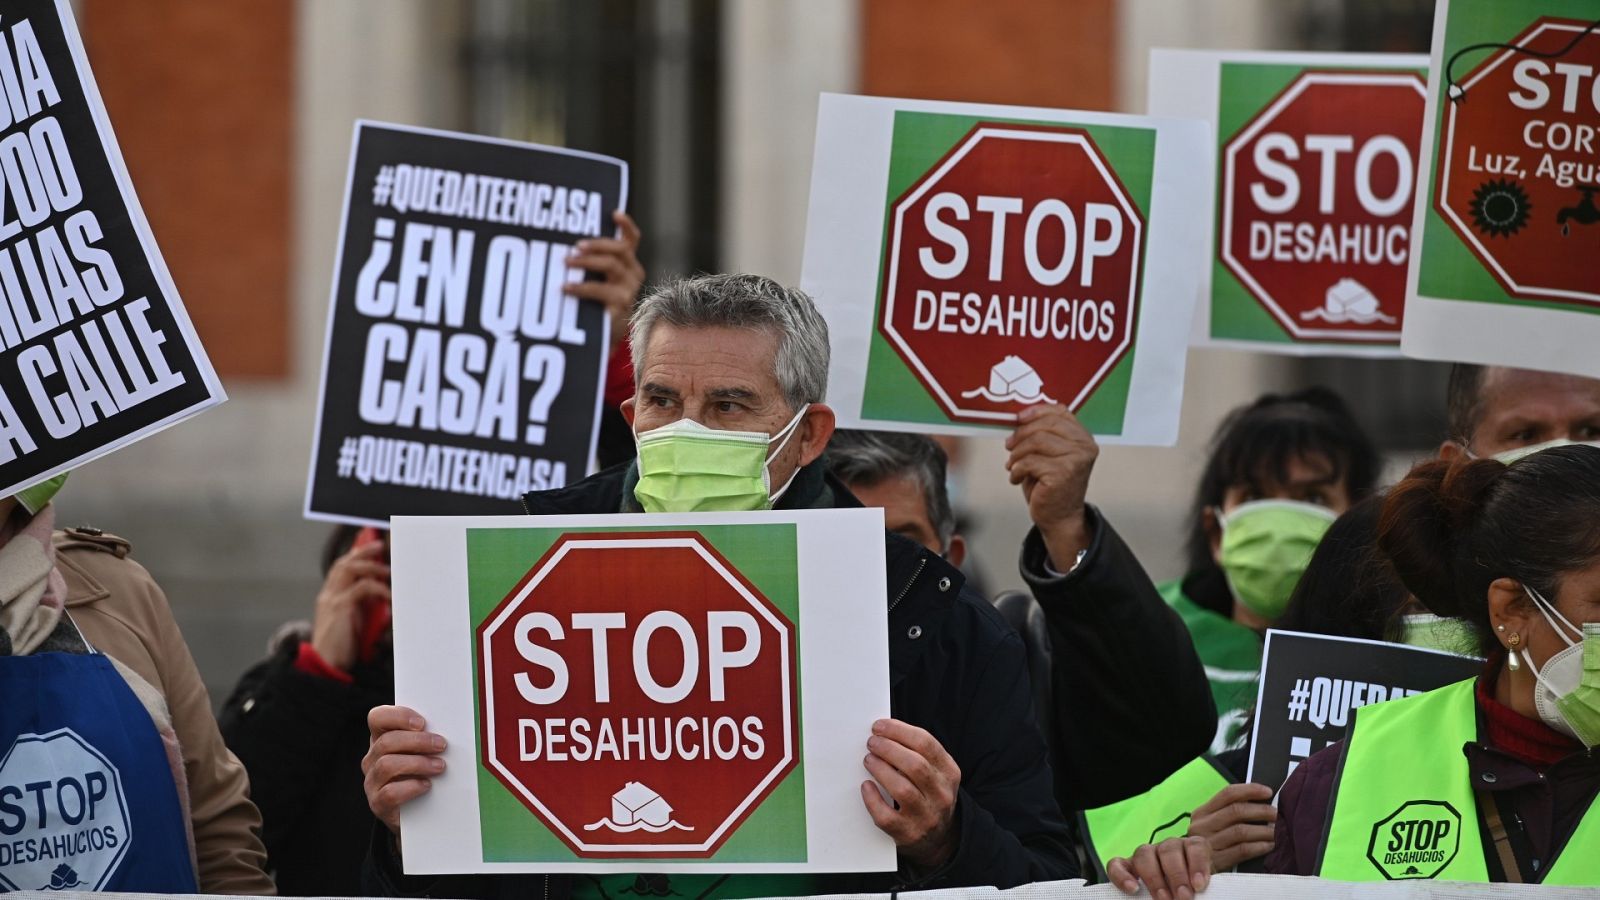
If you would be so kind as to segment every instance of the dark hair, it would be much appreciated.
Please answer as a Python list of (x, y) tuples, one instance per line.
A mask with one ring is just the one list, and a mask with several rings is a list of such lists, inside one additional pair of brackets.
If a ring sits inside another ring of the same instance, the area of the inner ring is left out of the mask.
[(1466, 445), (1471, 439), (1476, 430), (1482, 414), (1482, 390), (1487, 370), (1484, 366), (1457, 362), (1451, 366), (1446, 393), (1448, 438)]
[(1379, 455), (1340, 397), (1327, 388), (1315, 387), (1287, 395), (1267, 394), (1229, 414), (1218, 428), (1194, 498), (1187, 549), (1190, 575), (1216, 568), (1203, 520), (1205, 509), (1221, 505), (1228, 488), (1237, 484), (1257, 485), (1269, 480), (1286, 481), (1292, 460), (1321, 457), (1328, 461), (1333, 479), (1343, 479), (1353, 502), (1364, 498), (1374, 489), (1381, 465)]
[(321, 571), (325, 577), (330, 570), (333, 564), (342, 556), (350, 550), (356, 537), (363, 528), (359, 525), (339, 524), (330, 532), (324, 544), (321, 555)]
[(1375, 494), (1354, 505), (1333, 523), (1318, 546), (1298, 584), (1283, 615), (1273, 627), (1318, 634), (1389, 641), (1395, 634), (1394, 624), (1411, 597), (1377, 547), (1377, 530), (1384, 497)]
[(832, 474), (846, 484), (875, 485), (891, 477), (908, 477), (918, 484), (923, 492), (928, 517), (942, 543), (948, 543), (955, 529), (955, 517), (950, 504), (946, 480), (947, 460), (944, 450), (930, 437), (918, 434), (840, 429), (834, 432), (825, 455), (825, 463)]
[(1437, 460), (1420, 464), (1387, 494), (1379, 526), (1378, 543), (1409, 591), (1439, 616), (1463, 618), (1475, 624), (1485, 650), (1494, 649), (1487, 607), (1488, 586), (1497, 578), (1510, 577), (1537, 590), (1553, 603), (1564, 574), (1600, 561), (1600, 449), (1581, 444), (1537, 452), (1508, 466), (1494, 460), (1461, 457), (1449, 462)]

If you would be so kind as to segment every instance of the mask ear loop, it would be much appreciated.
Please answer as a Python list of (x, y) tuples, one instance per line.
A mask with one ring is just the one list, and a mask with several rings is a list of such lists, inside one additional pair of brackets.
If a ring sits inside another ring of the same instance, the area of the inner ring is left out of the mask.
[[(1547, 622), (1569, 647), (1576, 645), (1582, 640), (1583, 631), (1573, 624), (1536, 590), (1527, 584), (1523, 584), (1524, 591), (1533, 601)], [(1568, 636), (1568, 631), (1577, 633), (1580, 637), (1576, 641)], [(1560, 626), (1565, 626), (1566, 632)], [(1559, 619), (1560, 625), (1556, 624)]]
[[(1522, 584), (1525, 591), (1551, 627), (1566, 644), (1569, 649), (1580, 644), (1572, 640), (1556, 621), (1558, 621), (1568, 629), (1575, 631), (1582, 635), (1581, 629), (1575, 628), (1569, 620), (1537, 591), (1527, 584)], [(1555, 689), (1544, 677), (1539, 667), (1535, 665), (1530, 650), (1524, 647), (1512, 653), (1519, 655), (1538, 683), (1554, 695)]]
[(769, 443), (777, 442), (778, 446), (769, 452), (766, 459), (768, 463), (786, 447), (788, 441), (796, 431), (799, 423), (809, 409), (811, 404), (807, 403), (802, 407), (782, 430), (771, 438)]
[(792, 484), (798, 475), (800, 469), (797, 467), (790, 477), (778, 491), (773, 493), (770, 488), (770, 472), (768, 468), (773, 458), (784, 450), (789, 440), (797, 430), (797, 426), (809, 409), (811, 404), (807, 402), (790, 421), (769, 443), (775, 442), (779, 445), (770, 451), (764, 461), (762, 470), (763, 482), (769, 492), (769, 507), (774, 506)]

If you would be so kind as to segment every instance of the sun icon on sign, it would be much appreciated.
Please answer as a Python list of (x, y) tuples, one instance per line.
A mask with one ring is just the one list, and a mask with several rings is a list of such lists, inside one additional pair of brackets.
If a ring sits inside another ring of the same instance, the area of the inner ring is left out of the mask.
[(1474, 194), (1470, 206), (1476, 229), (1488, 236), (1509, 236), (1520, 231), (1527, 222), (1531, 206), (1528, 196), (1519, 184), (1510, 180), (1490, 180), (1482, 184)]

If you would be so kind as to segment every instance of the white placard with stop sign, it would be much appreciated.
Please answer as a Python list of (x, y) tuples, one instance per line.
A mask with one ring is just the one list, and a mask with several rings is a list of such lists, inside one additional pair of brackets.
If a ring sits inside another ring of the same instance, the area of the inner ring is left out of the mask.
[(1155, 49), (1150, 59), (1149, 110), (1152, 114), (1204, 116), (1216, 129), (1217, 165), (1208, 172), (1194, 170), (1216, 199), (1195, 320), (1194, 344), (1280, 354), (1397, 357), (1406, 308), (1406, 282), (1428, 60), (1425, 55), (1174, 50)]
[(1207, 186), (1192, 173), (1209, 169), (1213, 145), (1204, 122), (1077, 111), (823, 94), (820, 101), (802, 282), (829, 324), (832, 353), (828, 399), (842, 426), (991, 437), (1012, 430), (1021, 411), (1041, 402), (1064, 405), (1103, 443), (1172, 445), (1177, 437), (1188, 337), (1211, 207)]
[(774, 873), (894, 871), (894, 842), (875, 827), (858, 791), (868, 777), (862, 761), (872, 724), (890, 715), (884, 527), (878, 508), (736, 514), (393, 518), (392, 542), (397, 703), (417, 710), (448, 743), (445, 774), (402, 812), (404, 867), (409, 874), (552, 872)]

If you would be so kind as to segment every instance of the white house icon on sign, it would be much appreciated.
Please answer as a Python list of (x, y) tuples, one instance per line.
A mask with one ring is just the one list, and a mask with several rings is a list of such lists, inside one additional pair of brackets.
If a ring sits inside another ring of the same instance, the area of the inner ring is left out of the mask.
[(610, 801), (611, 816), (584, 826), (585, 831), (594, 831), (602, 828), (619, 832), (645, 831), (651, 833), (660, 833), (671, 829), (689, 831), (693, 829), (672, 820), (673, 808), (654, 790), (639, 782), (627, 782), (622, 789), (613, 794)]
[(627, 782), (623, 789), (614, 794), (611, 801), (612, 812), (611, 817), (614, 823), (620, 826), (629, 826), (639, 822), (647, 825), (662, 826), (670, 822), (673, 809), (658, 793), (638, 782)]

